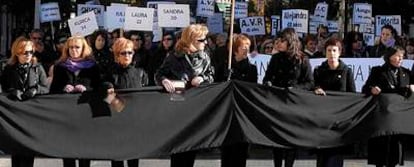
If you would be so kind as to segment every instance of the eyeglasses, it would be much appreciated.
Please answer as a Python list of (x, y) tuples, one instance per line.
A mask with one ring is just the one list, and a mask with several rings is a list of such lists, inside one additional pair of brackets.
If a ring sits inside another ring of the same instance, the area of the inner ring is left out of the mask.
[(129, 56), (134, 54), (134, 52), (132, 51), (124, 51), (119, 53), (121, 54), (119, 55), (125, 56)]
[(197, 41), (201, 43), (206, 42), (208, 40), (205, 38), (203, 39), (198, 39)]
[(80, 49), (82, 47), (78, 46), (69, 46), (69, 49)]
[(273, 47), (271, 46), (266, 46), (265, 49), (273, 49)]
[(34, 53), (34, 51), (32, 50), (28, 51), (25, 51), (24, 54), (25, 55), (27, 56), (35, 54)]

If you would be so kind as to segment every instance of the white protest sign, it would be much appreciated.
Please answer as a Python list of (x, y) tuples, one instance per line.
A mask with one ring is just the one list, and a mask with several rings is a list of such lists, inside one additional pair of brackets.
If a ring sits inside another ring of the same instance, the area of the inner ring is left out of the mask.
[(165, 1), (151, 1), (147, 2), (147, 8), (154, 8), (154, 22), (158, 22), (158, 4), (175, 4), (175, 2)]
[(372, 19), (372, 5), (367, 3), (356, 3), (354, 4), (353, 15), (353, 24), (371, 24), (372, 22), (371, 17)]
[(162, 27), (185, 27), (189, 25), (190, 23), (190, 12), (189, 5), (187, 4), (158, 4), (158, 16), (159, 26)]
[(97, 20), (98, 26), (103, 28), (104, 26), (104, 6), (102, 5), (96, 5), (82, 4), (78, 4), (78, 9), (77, 14), (78, 16), (91, 11), (94, 11)]
[(401, 29), (402, 31), (401, 24), (401, 16), (399, 15), (377, 15), (376, 17), (375, 15), (376, 23), (376, 35), (379, 36), (381, 35), (381, 30), (382, 26), (387, 25), (387, 24), (390, 25), (396, 29), (398, 35), (401, 35)]
[(330, 20), (328, 22), (327, 20), (328, 26), (328, 31), (331, 32), (339, 32), (339, 26), (338, 21)]
[(264, 77), (269, 63), (271, 58), (271, 55), (263, 54), (256, 54), (253, 58), (249, 53), (248, 58), (251, 64), (257, 65), (256, 66), (258, 74), (258, 81), (256, 81), (260, 84), (262, 84), (262, 81)]
[(129, 7), (127, 7), (125, 11), (125, 20), (124, 29), (128, 30), (147, 31), (152, 31), (153, 29), (153, 13), (154, 9), (152, 8)]
[(240, 19), (240, 23), (241, 33), (245, 33), (249, 35), (264, 35), (266, 34), (265, 27), (265, 21), (263, 17), (258, 16), (256, 17), (249, 17), (242, 19)]
[(121, 7), (125, 7), (125, 8), (129, 6), (128, 4), (118, 3), (111, 3), (110, 6), (116, 6)]
[(71, 33), (72, 36), (86, 36), (93, 33), (94, 31), (98, 29), (98, 27), (96, 17), (94, 12), (92, 11), (87, 13), (68, 20), (68, 23)]
[(215, 4), (214, 0), (198, 0), (197, 9), (197, 16), (209, 17), (214, 15), (214, 10)]
[(223, 14), (221, 13), (216, 13), (211, 17), (209, 17), (207, 21), (207, 25), (209, 29), (209, 32), (214, 33), (223, 33)]
[(271, 21), (272, 19), (271, 26), (271, 34), (272, 36), (276, 36), (277, 34), (280, 30), (280, 16), (279, 16), (273, 15), (275, 16), (271, 16)]
[(240, 18), (244, 18), (248, 17), (248, 3), (246, 2), (236, 2), (234, 14), (234, 18), (236, 19)]
[(312, 15), (310, 15), (309, 18), (309, 33), (312, 34), (317, 34), (317, 27), (322, 24), (322, 25), (326, 25), (328, 23), (326, 22), (318, 22), (313, 20), (314, 16)]
[(328, 4), (324, 2), (320, 2), (322, 3), (318, 3), (315, 9), (314, 13), (313, 17), (314, 15), (313, 21), (320, 22), (325, 22), (327, 20), (328, 8)]
[(373, 34), (367, 33), (363, 33), (363, 39), (367, 46), (374, 46), (375, 42), (375, 35)]
[(111, 30), (119, 28), (123, 28), (125, 20), (125, 12), (126, 6), (108, 6), (107, 9), (105, 16), (106, 20), (105, 18), (106, 27), (109, 30)]
[(53, 2), (49, 3), (41, 4), (40, 11), (40, 19), (41, 23), (55, 21), (60, 21), (61, 19), (58, 3), (56, 2)]
[(308, 33), (308, 19), (309, 17), (308, 10), (298, 9), (290, 9), (288, 10), (283, 10), (282, 13), (282, 29), (289, 28), (287, 27), (293, 28), (297, 31), (295, 32), (304, 33)]
[(361, 30), (359, 31), (363, 33), (367, 33), (374, 34), (375, 32), (375, 28), (374, 24), (360, 24), (359, 30)]
[(162, 40), (162, 38), (163, 32), (161, 27), (159, 27), (158, 22), (153, 22), (153, 30), (152, 32), (154, 36), (153, 38), (153, 42), (158, 42)]

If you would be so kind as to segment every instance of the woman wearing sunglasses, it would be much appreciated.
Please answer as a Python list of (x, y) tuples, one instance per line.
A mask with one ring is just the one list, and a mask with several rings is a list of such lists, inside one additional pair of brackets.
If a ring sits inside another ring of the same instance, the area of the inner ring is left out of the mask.
[[(46, 73), (41, 65), (37, 63), (37, 59), (33, 55), (35, 49), (34, 44), (31, 40), (24, 37), (18, 37), (12, 45), (11, 51), (12, 55), (8, 61), (6, 66), (1, 77), (1, 84), (3, 92), (9, 93), (9, 96), (11, 99), (23, 101), (32, 98), (38, 94), (45, 94), (49, 92)], [(34, 156), (28, 156), (16, 155), (12, 154), (11, 158), (12, 162), (12, 167), (28, 167), (33, 166), (34, 160)]]

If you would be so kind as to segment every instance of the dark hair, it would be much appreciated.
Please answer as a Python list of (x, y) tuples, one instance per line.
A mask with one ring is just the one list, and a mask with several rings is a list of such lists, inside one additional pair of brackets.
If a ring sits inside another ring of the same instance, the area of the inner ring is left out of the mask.
[(348, 55), (352, 54), (352, 44), (357, 41), (361, 41), (363, 46), (365, 46), (365, 41), (363, 39), (363, 34), (359, 32), (353, 31), (349, 32), (348, 32), (344, 40), (345, 46), (345, 54)]
[(341, 40), (340, 40), (336, 38), (329, 38), (325, 43), (324, 47), (325, 51), (327, 47), (330, 46), (336, 46), (338, 47), (340, 52), (342, 52), (342, 44)]
[(295, 57), (295, 59), (301, 60), (303, 59), (303, 55), (301, 51), (301, 42), (297, 34), (293, 28), (286, 28), (282, 30), (281, 36), (281, 40), (283, 41), (287, 41), (287, 48), (288, 46), (286, 53), (291, 57)]
[(383, 29), (387, 29), (390, 30), (393, 37), (396, 38), (397, 34), (397, 33), (396, 29), (392, 26), (388, 24), (385, 25), (381, 27), (381, 32)]
[(93, 46), (91, 46), (94, 50), (96, 49), (95, 45), (96, 39), (100, 36), (102, 36), (104, 38), (105, 42), (104, 48), (109, 48), (108, 43), (109, 45), (108, 32), (104, 30), (98, 30), (96, 31), (95, 31), (92, 37), (91, 45)]
[(394, 55), (396, 52), (401, 51), (405, 52), (405, 49), (402, 47), (398, 45), (395, 45), (397, 46), (386, 48), (386, 49), (383, 55), (383, 58), (386, 63), (390, 63), (389, 62), (390, 57)]

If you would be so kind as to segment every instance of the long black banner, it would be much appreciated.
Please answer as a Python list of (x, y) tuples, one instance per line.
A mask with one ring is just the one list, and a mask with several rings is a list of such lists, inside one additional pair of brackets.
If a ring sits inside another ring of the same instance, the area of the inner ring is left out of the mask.
[(245, 142), (262, 145), (279, 147), (328, 148), (352, 143), (380, 135), (405, 134), (414, 134), (414, 126), (410, 126), (414, 117), (414, 100), (397, 95), (383, 95), (376, 97), (365, 97), (361, 94), (333, 92), (327, 92), (328, 96), (318, 96), (310, 92), (300, 90), (269, 87), (237, 81), (232, 81), (224, 83), (191, 89), (184, 93), (185, 101), (170, 101), (170, 94), (157, 90), (151, 90), (145, 89), (133, 91), (122, 91), (117, 93), (125, 100), (125, 107), (123, 112), (113, 112), (105, 113), (104, 108), (93, 103), (94, 94), (61, 94), (40, 96), (24, 102), (10, 100), (5, 96), (0, 96), (0, 149), (8, 153), (31, 154), (39, 153), (46, 156), (76, 158), (105, 159), (126, 159), (163, 156), (168, 154), (192, 150), (217, 147), (238, 142)]

